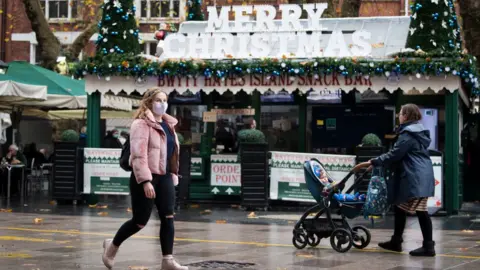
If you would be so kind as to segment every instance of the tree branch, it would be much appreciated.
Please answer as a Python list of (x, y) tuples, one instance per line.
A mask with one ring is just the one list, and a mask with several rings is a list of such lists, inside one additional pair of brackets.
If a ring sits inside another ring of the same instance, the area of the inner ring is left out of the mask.
[(79, 7), (82, 10), (81, 15), (84, 20), (91, 23), (87, 25), (83, 31), (65, 51), (65, 55), (68, 62), (77, 60), (81, 52), (87, 45), (90, 39), (98, 30), (98, 26), (97, 22), (101, 19), (103, 11), (100, 7), (103, 3), (103, 0), (88, 0), (81, 3)]
[(39, 0), (21, 0), (24, 4), (27, 16), (31, 23), (32, 30), (35, 32), (38, 44), (41, 54), (42, 63), (41, 65), (46, 68), (52, 70), (55, 68), (58, 56), (61, 48), (60, 43), (52, 31), (45, 16), (41, 6)]
[(97, 32), (98, 28), (97, 23), (91, 23), (74, 41), (66, 50), (65, 53), (66, 59), (67, 57), (67, 62), (73, 61), (77, 60), (82, 50), (85, 48), (89, 41), (92, 36)]

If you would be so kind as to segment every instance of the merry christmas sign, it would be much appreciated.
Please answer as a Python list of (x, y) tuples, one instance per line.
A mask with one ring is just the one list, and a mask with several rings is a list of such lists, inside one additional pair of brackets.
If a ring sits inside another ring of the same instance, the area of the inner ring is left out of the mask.
[(232, 58), (299, 58), (322, 57), (357, 57), (376, 56), (375, 50), (380, 48), (384, 55), (399, 50), (404, 47), (408, 31), (409, 18), (369, 18), (327, 19), (321, 18), (327, 7), (327, 3), (318, 3), (305, 5), (285, 4), (276, 7), (268, 5), (242, 6), (223, 6), (219, 9), (214, 6), (208, 7), (208, 22), (184, 22), (180, 27), (179, 33), (171, 34), (166, 37), (164, 45), (164, 58), (225, 59)]

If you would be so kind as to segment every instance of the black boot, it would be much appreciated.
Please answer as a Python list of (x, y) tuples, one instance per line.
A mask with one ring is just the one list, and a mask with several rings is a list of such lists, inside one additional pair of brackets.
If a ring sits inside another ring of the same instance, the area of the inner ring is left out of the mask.
[(396, 252), (402, 252), (402, 246), (403, 240), (404, 239), (393, 236), (392, 236), (391, 240), (387, 242), (383, 242), (378, 244), (378, 246), (384, 249)]
[(425, 242), (424, 240), (422, 247), (412, 251), (410, 253), (411, 256), (415, 256), (432, 257), (436, 256), (435, 250), (434, 245), (435, 247), (435, 242), (433, 241), (429, 241)]

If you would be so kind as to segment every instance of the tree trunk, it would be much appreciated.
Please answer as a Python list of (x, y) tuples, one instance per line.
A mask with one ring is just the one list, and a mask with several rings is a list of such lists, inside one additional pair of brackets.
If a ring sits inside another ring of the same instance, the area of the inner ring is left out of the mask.
[(463, 22), (463, 29), (465, 46), (470, 53), (480, 59), (480, 11), (480, 1), (476, 0), (463, 0), (458, 2), (460, 6), (460, 12)]
[(341, 17), (359, 17), (360, 10), (361, 0), (344, 0), (343, 3), (341, 10)]
[(98, 28), (97, 22), (94, 22), (89, 25), (74, 41), (66, 50), (65, 53), (66, 59), (67, 57), (67, 62), (69, 62), (77, 60), (81, 52), (85, 47), (88, 43), (91, 37), (97, 32)]
[(41, 7), (39, 0), (22, 0), (24, 4), (27, 16), (30, 20), (32, 29), (35, 33), (39, 48), (40, 49), (42, 62), (41, 65), (46, 68), (52, 70), (55, 68), (57, 61), (58, 56), (60, 52), (61, 47), (59, 41), (51, 30), (48, 22)]

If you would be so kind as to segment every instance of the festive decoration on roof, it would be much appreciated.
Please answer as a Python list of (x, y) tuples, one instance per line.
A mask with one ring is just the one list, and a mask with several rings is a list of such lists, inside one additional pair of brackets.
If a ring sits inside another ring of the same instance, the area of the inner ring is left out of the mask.
[(113, 54), (126, 54), (130, 53), (137, 54), (141, 52), (139, 32), (135, 18), (135, 14), (136, 8), (133, 4), (134, 0), (104, 0), (102, 20), (98, 23), (99, 31), (98, 38), (96, 42), (97, 46), (97, 55), (103, 56)]
[(187, 4), (188, 6), (188, 11), (187, 20), (190, 21), (202, 21), (206, 18), (204, 18), (204, 14), (202, 10), (202, 4), (201, 0), (188, 0)]
[(233, 59), (221, 61), (187, 60), (172, 60), (157, 62), (132, 55), (109, 55), (105, 57), (98, 56), (80, 62), (75, 72), (75, 76), (82, 77), (90, 74), (102, 77), (117, 76), (128, 76), (136, 78), (148, 76), (200, 76), (222, 78), (227, 78), (233, 76), (241, 77), (251, 74), (264, 74), (272, 76), (278, 76), (286, 74), (290, 76), (318, 76), (326, 74), (338, 73), (344, 76), (392, 76), (401, 75), (419, 78), (433, 76), (442, 76), (451, 75), (460, 77), (472, 90), (472, 94), (479, 95), (478, 75), (475, 58), (468, 55), (450, 53), (450, 57), (436, 57), (424, 52), (418, 51), (399, 55), (394, 58), (379, 61), (367, 58), (321, 58), (308, 60), (274, 59), (252, 60), (237, 60)]
[(406, 47), (416, 50), (422, 50), (428, 52), (435, 50), (440, 50), (445, 52), (452, 51), (461, 51), (461, 40), (460, 31), (455, 10), (454, 4), (452, 0), (416, 0), (415, 3), (411, 7), (412, 14), (408, 39), (407, 40)]

